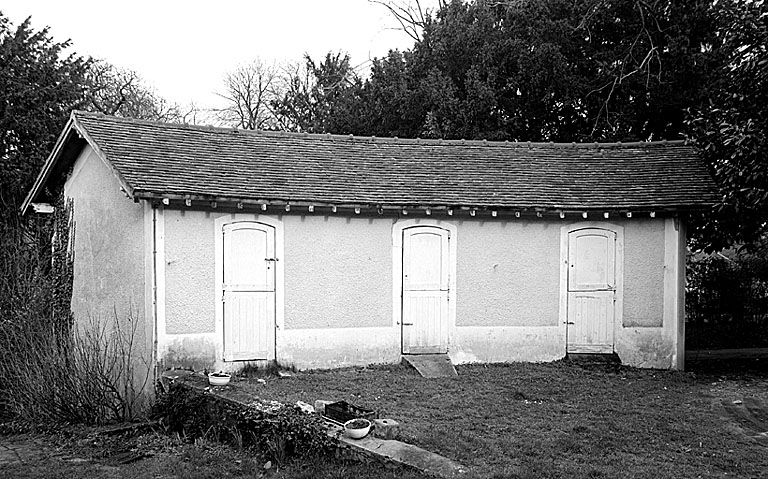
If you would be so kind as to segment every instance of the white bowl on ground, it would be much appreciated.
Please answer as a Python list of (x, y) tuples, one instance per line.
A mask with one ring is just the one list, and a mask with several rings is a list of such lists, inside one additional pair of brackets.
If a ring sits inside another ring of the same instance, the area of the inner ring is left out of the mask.
[(209, 384), (213, 386), (222, 386), (227, 385), (230, 381), (231, 375), (224, 373), (218, 372), (220, 373), (210, 373), (208, 376)]
[[(366, 436), (370, 432), (371, 426), (371, 422), (366, 419), (353, 419), (344, 423), (344, 428), (346, 436), (352, 439), (360, 439)], [(354, 425), (358, 426), (363, 424), (364, 422), (365, 426), (361, 427), (350, 427)]]

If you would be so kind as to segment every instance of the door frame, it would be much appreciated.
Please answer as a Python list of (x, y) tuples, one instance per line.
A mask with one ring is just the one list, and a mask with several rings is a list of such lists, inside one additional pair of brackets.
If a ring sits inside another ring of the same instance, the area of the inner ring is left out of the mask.
[(274, 241), (275, 261), (275, 318), (274, 345), (268, 352), (268, 360), (277, 360), (276, 353), (279, 334), (284, 327), (284, 276), (285, 266), (284, 243), (284, 226), (281, 220), (261, 215), (228, 214), (215, 219), (214, 224), (214, 272), (215, 335), (216, 361), (224, 361), (224, 324), (223, 299), (223, 254), (224, 250), (223, 233), (224, 226), (234, 223), (260, 223), (274, 228), (275, 237)]
[(392, 233), (392, 269), (393, 273), (392, 300), (392, 327), (396, 329), (400, 344), (399, 350), (402, 354), (402, 303), (403, 281), (403, 234), (406, 229), (422, 226), (439, 228), (445, 230), (449, 233), (448, 248), (449, 281), (448, 304), (448, 335), (447, 342), (449, 352), (456, 336), (456, 285), (457, 229), (455, 225), (444, 221), (428, 219), (410, 219), (406, 220), (398, 220), (393, 224)]
[(615, 269), (615, 285), (616, 289), (614, 307), (614, 339), (613, 350), (616, 351), (616, 344), (623, 321), (624, 265), (624, 226), (606, 222), (596, 222), (579, 222), (561, 226), (560, 263), (560, 286), (559, 309), (559, 318), (563, 348), (563, 352), (567, 352), (568, 312), (568, 285), (569, 263), (569, 239), (570, 233), (584, 229), (600, 229), (610, 231), (616, 234)]

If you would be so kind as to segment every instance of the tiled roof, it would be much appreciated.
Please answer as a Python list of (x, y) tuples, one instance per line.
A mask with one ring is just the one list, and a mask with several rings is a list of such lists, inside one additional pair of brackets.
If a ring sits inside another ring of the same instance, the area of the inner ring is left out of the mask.
[(76, 111), (72, 116), (79, 130), (101, 153), (123, 179), (134, 196), (188, 195), (216, 199), (281, 201), (373, 206), (456, 206), (561, 209), (702, 209), (716, 202), (715, 184), (693, 148), (678, 141), (623, 144), (541, 144), (471, 141), (405, 140), (382, 138), (257, 132), (130, 120)]

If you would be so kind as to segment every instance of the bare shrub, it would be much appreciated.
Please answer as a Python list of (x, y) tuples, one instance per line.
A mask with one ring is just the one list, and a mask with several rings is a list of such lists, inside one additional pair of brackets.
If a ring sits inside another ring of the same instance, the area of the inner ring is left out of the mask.
[(87, 390), (80, 392), (84, 398), (89, 395), (90, 407), (100, 413), (94, 418), (95, 422), (132, 420), (142, 416), (149, 411), (148, 396), (148, 387), (150, 382), (151, 360), (140, 355), (136, 344), (137, 332), (140, 323), (131, 310), (122, 320), (115, 311), (110, 321), (92, 320), (77, 328), (73, 340), (73, 350), (71, 354), (75, 362), (75, 370), (80, 376), (79, 380)]
[(69, 243), (73, 236), (72, 205), (60, 201), (53, 219), (9, 222), (0, 223), (0, 417), (22, 421), (30, 425), (69, 423), (100, 424), (137, 418), (148, 410), (146, 391), (150, 375), (150, 362), (138, 355), (135, 343), (139, 322), (130, 310), (123, 319), (115, 311), (112, 318), (91, 318), (76, 327), (70, 310), (72, 289), (72, 257)]

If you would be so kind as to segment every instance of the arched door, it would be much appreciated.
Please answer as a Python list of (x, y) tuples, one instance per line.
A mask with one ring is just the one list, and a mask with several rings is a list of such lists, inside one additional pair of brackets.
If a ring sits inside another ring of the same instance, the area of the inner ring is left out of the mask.
[(450, 234), (447, 230), (434, 226), (416, 226), (403, 229), (402, 256), (403, 260), (402, 275), (402, 354), (425, 354), (446, 353), (448, 348), (449, 322), (449, 269), (450, 252), (449, 248)]
[(614, 349), (614, 342), (616, 287), (616, 259), (617, 253), (616, 232), (600, 228), (586, 228), (568, 232), (567, 326), (567, 353), (612, 353)]
[(222, 295), (223, 307), (223, 352), (225, 361), (274, 359), (275, 337), (275, 272), (277, 265), (275, 255), (275, 227), (257, 222), (236, 222), (223, 225), (222, 229), (223, 241), (223, 274)]

